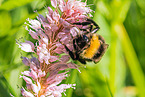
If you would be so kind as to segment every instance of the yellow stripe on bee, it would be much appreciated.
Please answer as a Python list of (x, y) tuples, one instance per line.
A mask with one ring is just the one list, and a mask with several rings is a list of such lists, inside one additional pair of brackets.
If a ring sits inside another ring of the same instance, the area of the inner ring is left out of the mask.
[(96, 53), (98, 50), (100, 46), (100, 42), (98, 38), (98, 35), (97, 34), (93, 34), (92, 38), (91, 39), (90, 47), (83, 51), (82, 56), (83, 57), (89, 59), (93, 58), (93, 57)]

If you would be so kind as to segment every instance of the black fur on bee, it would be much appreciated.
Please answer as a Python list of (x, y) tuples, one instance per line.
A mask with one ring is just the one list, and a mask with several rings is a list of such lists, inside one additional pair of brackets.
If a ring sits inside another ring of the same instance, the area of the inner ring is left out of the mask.
[(73, 25), (77, 25), (88, 26), (86, 27), (88, 28), (84, 29), (79, 28), (79, 30), (85, 32), (85, 33), (78, 35), (75, 37), (73, 37), (73, 51), (72, 51), (64, 44), (63, 44), (66, 50), (69, 54), (70, 56), (73, 60), (77, 60), (83, 64), (86, 64), (86, 61), (92, 61), (96, 63), (100, 61), (101, 57), (103, 56), (105, 52), (108, 47), (108, 44), (106, 44), (104, 38), (100, 35), (96, 33), (100, 28), (99, 27), (94, 21), (88, 18), (85, 22), (79, 22), (73, 23)]

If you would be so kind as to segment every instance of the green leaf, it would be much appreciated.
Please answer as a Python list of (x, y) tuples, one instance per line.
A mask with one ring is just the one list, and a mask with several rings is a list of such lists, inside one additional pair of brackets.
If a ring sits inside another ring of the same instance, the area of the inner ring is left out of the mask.
[(80, 77), (82, 81), (83, 85), (85, 92), (84, 90), (84, 95), (86, 95), (88, 97), (111, 97), (110, 91), (109, 90), (104, 76), (100, 70), (99, 71), (98, 65), (94, 65), (93, 67), (91, 66), (87, 66), (85, 71), (85, 69), (83, 70), (81, 70)]
[(2, 75), (1, 77), (0, 80), (1, 78), (0, 83), (0, 97), (11, 97), (9, 92), (8, 91), (7, 87), (5, 85), (6, 82), (2, 81)]
[(118, 18), (117, 16), (118, 20), (119, 21), (125, 22), (123, 21), (125, 20), (130, 7), (130, 2), (131, 4), (130, 0), (127, 0), (123, 2), (120, 8), (120, 10), (118, 14)]
[(0, 37), (2, 37), (8, 34), (9, 32), (8, 31), (10, 30), (11, 26), (11, 17), (8, 11), (0, 11)]
[(22, 85), (22, 79), (18, 78), (20, 77), (20, 72), (21, 72), (25, 69), (24, 65), (20, 66), (18, 67), (20, 68), (16, 68), (8, 72), (9, 71), (5, 72), (5, 75), (4, 75), (6, 78), (10, 86), (11, 87), (13, 87), (9, 89), (12, 91), (13, 91), (14, 96), (19, 97), (20, 97), (20, 88)]
[(145, 11), (145, 7), (144, 4), (145, 6), (145, 1), (143, 0), (136, 0), (137, 3), (141, 9)]
[[(70, 74), (71, 75), (67, 78), (66, 83), (71, 84), (75, 84), (76, 80), (76, 75), (78, 71), (79, 70), (74, 69)], [(72, 95), (73, 89), (71, 88), (67, 90), (66, 93), (67, 97), (72, 97)], [(64, 97), (65, 97), (65, 96), (64, 95)]]
[(1, 3), (4, 1), (2, 0), (0, 0), (0, 5), (1, 7)]
[(124, 26), (122, 26), (124, 25), (116, 22), (114, 23), (113, 24), (114, 30), (118, 35), (118, 36), (121, 41), (123, 49), (125, 56), (127, 62), (133, 78), (135, 84), (137, 88), (137, 90), (139, 97), (145, 97), (144, 90), (145, 92), (145, 79), (144, 75), (145, 76), (142, 70), (141, 66), (139, 62), (136, 54), (133, 47), (129, 37), (128, 36), (128, 35)]
[(21, 6), (25, 5), (33, 1), (34, 0), (9, 0), (5, 2), (0, 6), (1, 11), (2, 10), (10, 10), (15, 8)]

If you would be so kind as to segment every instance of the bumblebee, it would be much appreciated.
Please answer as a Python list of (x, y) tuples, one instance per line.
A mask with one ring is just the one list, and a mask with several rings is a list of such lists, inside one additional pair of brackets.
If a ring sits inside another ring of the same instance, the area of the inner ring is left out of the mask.
[[(87, 19), (86, 22), (79, 23), (79, 22), (73, 24), (76, 25), (88, 26), (88, 28), (86, 29), (82, 29), (80, 28), (81, 31), (84, 31), (84, 33), (79, 35), (73, 39), (73, 46), (74, 48), (72, 52), (67, 46), (63, 44), (65, 48), (69, 54), (70, 56), (73, 60), (77, 60), (83, 64), (86, 64), (86, 61), (92, 61), (96, 63), (100, 61), (101, 58), (105, 52), (108, 47), (108, 44), (106, 44), (104, 38), (100, 35), (96, 33), (99, 29), (99, 27), (93, 20), (89, 19)], [(94, 28), (92, 27), (95, 26)]]

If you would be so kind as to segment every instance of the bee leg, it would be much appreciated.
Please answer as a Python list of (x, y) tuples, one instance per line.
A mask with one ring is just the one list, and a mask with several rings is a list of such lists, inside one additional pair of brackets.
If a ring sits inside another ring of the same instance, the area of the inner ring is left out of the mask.
[(85, 63), (87, 62), (79, 57), (79, 52), (75, 52), (76, 57), (75, 60), (77, 60), (83, 64), (87, 64)]
[[(86, 22), (77, 22), (72, 24), (78, 25), (87, 26), (87, 25), (91, 25), (91, 22), (88, 20), (84, 21)], [(90, 28), (91, 30), (93, 26), (91, 28), (89, 27), (85, 29), (79, 29), (82, 31), (86, 31), (88, 34), (90, 32)]]
[(69, 54), (72, 59), (75, 60), (76, 59), (74, 53), (64, 44), (59, 40), (59, 41), (65, 48)]
[(85, 29), (79, 29), (82, 31), (88, 31)]
[(75, 22), (77, 23), (72, 23), (76, 25), (81, 25), (85, 26), (91, 24), (91, 22), (83, 22), (79, 23), (81, 22)]
[(90, 25), (89, 31), (91, 32), (93, 28), (93, 25)]
[(75, 51), (78, 51), (79, 49), (79, 47), (77, 43), (77, 39), (74, 39), (73, 42), (73, 46)]
[[(82, 25), (82, 26), (90, 25), (90, 27), (88, 28), (88, 30), (87, 29), (79, 29), (83, 31), (87, 31), (87, 34), (88, 32), (95, 33), (101, 28), (95, 23), (95, 21), (93, 21), (92, 19), (87, 18), (86, 22), (82, 22), (80, 23), (80, 22), (72, 23), (76, 25)], [(95, 28), (93, 28), (93, 25), (95, 26)], [(88, 30), (90, 30), (88, 31)]]
[(77, 60), (83, 64), (86, 64), (86, 61), (82, 59), (79, 59)]
[[(93, 33), (97, 32), (100, 28), (96, 23), (96, 22), (91, 19), (88, 18), (87, 21), (90, 22), (91, 22), (90, 31), (92, 33)], [(94, 24), (95, 28), (93, 30), (93, 26)]]
[(87, 21), (91, 23), (90, 24), (92, 23), (94, 26), (99, 27), (96, 23), (96, 22), (91, 19), (87, 18)]
[(77, 49), (76, 44), (75, 40), (76, 41), (74, 38), (73, 42), (73, 46), (75, 50)]
[(91, 32), (91, 33), (95, 33), (101, 28), (95, 27), (97, 28), (94, 28)]
[[(85, 21), (87, 22), (77, 22), (72, 24), (76, 25), (80, 25), (84, 26), (91, 25), (91, 22), (89, 21)], [(84, 29), (79, 29), (82, 31), (86, 31), (88, 34), (89, 30), (88, 28)], [(89, 26), (89, 28), (90, 28), (90, 27)]]
[(73, 52), (65, 45), (64, 45), (66, 50), (68, 50), (66, 51), (70, 53), (69, 54), (74, 61), (76, 59)]

